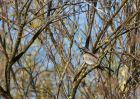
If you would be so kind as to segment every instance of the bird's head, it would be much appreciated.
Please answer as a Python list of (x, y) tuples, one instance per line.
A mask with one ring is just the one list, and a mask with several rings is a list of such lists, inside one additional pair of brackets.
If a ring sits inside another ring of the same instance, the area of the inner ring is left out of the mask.
[(90, 52), (88, 48), (80, 46), (79, 45), (79, 49), (84, 53), (89, 53)]

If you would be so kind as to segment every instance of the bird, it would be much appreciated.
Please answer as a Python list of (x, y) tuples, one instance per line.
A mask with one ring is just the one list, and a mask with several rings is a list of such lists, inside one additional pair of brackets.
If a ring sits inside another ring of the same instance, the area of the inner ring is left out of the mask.
[(99, 58), (97, 54), (93, 54), (90, 50), (85, 47), (80, 47), (80, 48), (83, 52), (83, 60), (84, 60), (86, 64), (91, 65), (95, 65), (93, 64), (97, 63), (98, 59)]
[[(90, 50), (85, 47), (79, 47), (83, 52), (83, 59), (85, 63), (92, 66), (98, 62), (99, 56), (98, 54), (93, 54)], [(114, 72), (112, 69), (104, 65), (103, 64), (102, 62), (98, 68), (102, 70), (105, 70), (106, 69), (110, 71)]]

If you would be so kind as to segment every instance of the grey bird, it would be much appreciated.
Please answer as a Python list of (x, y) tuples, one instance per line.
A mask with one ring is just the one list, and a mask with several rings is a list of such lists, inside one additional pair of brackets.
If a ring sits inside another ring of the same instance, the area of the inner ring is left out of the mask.
[[(93, 65), (97, 63), (99, 58), (100, 57), (96, 54), (93, 54), (90, 50), (85, 47), (80, 47), (78, 48), (82, 49), (83, 53), (83, 60), (84, 60), (86, 64), (91, 65)], [(99, 67), (101, 70), (107, 69), (108, 70), (114, 72), (112, 69), (104, 65), (103, 64), (102, 62)]]
[(80, 47), (81, 50), (82, 48), (83, 54), (83, 59), (85, 62), (86, 63), (89, 65), (91, 65), (95, 64), (98, 60), (98, 55), (94, 54), (91, 52), (85, 47)]

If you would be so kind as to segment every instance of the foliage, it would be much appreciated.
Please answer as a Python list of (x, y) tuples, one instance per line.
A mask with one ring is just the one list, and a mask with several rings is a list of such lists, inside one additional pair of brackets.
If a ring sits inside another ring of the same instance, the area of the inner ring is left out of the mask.
[[(140, 83), (140, 43), (140, 0), (0, 0), (0, 65), (0, 96), (9, 99), (32, 98), (47, 99), (66, 99), (64, 98), (73, 99), (104, 99), (102, 98), (111, 99), (137, 99), (140, 95), (139, 93), (140, 89), (139, 83)], [(90, 66), (83, 61), (80, 46), (86, 47), (94, 54), (98, 54), (99, 58), (97, 63), (92, 66)], [(110, 69), (103, 70), (100, 68), (100, 64)], [(111, 68), (114, 72), (110, 71)]]

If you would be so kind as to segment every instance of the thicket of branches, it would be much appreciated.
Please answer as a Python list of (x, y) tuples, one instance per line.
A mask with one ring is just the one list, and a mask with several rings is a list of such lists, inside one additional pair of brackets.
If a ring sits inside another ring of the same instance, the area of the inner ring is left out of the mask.
[[(135, 99), (140, 97), (140, 85), (139, 87), (140, 79), (140, 30), (140, 0), (0, 0), (0, 93), (1, 97), (8, 99), (22, 99), (34, 97), (41, 99), (79, 99), (125, 99)], [(79, 46), (85, 47), (91, 50), (94, 54), (98, 54), (99, 56), (98, 62), (93, 66), (89, 66), (83, 61)], [(113, 70), (114, 72), (102, 70), (97, 68), (102, 62), (107, 67)]]

